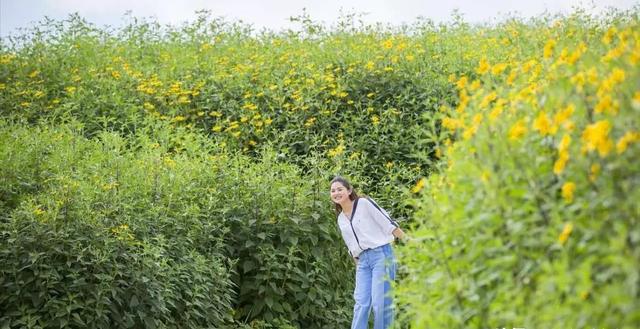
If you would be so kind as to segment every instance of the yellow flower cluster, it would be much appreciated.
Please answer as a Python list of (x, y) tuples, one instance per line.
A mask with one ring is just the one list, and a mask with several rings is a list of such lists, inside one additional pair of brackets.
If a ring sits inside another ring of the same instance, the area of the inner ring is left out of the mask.
[(573, 224), (569, 222), (565, 224), (561, 233), (558, 238), (559, 243), (561, 244), (565, 244), (573, 230)]
[(133, 241), (136, 239), (135, 238), (130, 230), (129, 225), (127, 224), (122, 224), (120, 225), (112, 228), (111, 231), (116, 237), (118, 240), (125, 241)]
[[(450, 75), (449, 80), (458, 91), (458, 103), (441, 107), (441, 124), (449, 132), (473, 143), (477, 135), (477, 144), (486, 139), (495, 137), (486, 135), (506, 131), (506, 137), (516, 146), (533, 150), (552, 141), (556, 147), (553, 153), (552, 173), (566, 180), (561, 186), (561, 197), (568, 203), (573, 202), (577, 184), (583, 184), (574, 179), (578, 173), (590, 181), (595, 183), (603, 168), (591, 154), (596, 154), (601, 159), (607, 159), (612, 153), (623, 155), (633, 145), (640, 142), (640, 135), (634, 126), (638, 123), (619, 118), (621, 111), (640, 110), (640, 91), (634, 90), (630, 95), (629, 88), (637, 88), (638, 75), (637, 64), (640, 58), (636, 51), (640, 49), (640, 34), (633, 26), (623, 29), (610, 28), (602, 38), (602, 44), (581, 42), (574, 46), (563, 35), (552, 35), (546, 42), (538, 58), (529, 58), (522, 61), (508, 60), (502, 63), (491, 64), (492, 59), (485, 57), (480, 58), (474, 71), (481, 77), (473, 82), (465, 75), (460, 76)], [(559, 238), (561, 243), (565, 243), (573, 227), (568, 223)], [(486, 171), (479, 171), (482, 181), (487, 181)], [(476, 148), (471, 146), (465, 150), (474, 153)], [(541, 156), (546, 153), (546, 149), (540, 149)], [(483, 121), (485, 113), (489, 120)], [(447, 154), (454, 148), (448, 147)], [(488, 129), (481, 129), (486, 124)]]
[(596, 149), (602, 158), (609, 154), (613, 146), (613, 141), (610, 139), (609, 134), (611, 130), (611, 123), (607, 120), (601, 120), (595, 123), (590, 124), (585, 128), (582, 134), (582, 139), (584, 143), (583, 147), (583, 151), (590, 152)]
[(566, 164), (569, 159), (569, 151), (568, 149), (571, 142), (571, 138), (569, 134), (565, 134), (562, 138), (558, 146), (558, 158), (554, 165), (553, 170), (556, 175), (560, 175), (564, 171)]

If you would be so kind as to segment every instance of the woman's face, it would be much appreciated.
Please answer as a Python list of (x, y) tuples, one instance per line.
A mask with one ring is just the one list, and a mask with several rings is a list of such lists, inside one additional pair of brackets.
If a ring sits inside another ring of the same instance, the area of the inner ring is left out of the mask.
[(346, 188), (342, 183), (338, 182), (334, 182), (331, 186), (330, 194), (331, 196), (331, 200), (335, 203), (340, 204), (348, 200), (349, 200), (349, 195), (351, 194), (351, 190)]

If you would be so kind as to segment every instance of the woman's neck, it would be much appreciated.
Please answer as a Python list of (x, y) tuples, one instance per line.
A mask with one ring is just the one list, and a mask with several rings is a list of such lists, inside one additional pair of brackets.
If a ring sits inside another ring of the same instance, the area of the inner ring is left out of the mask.
[(341, 205), (342, 210), (349, 218), (351, 215), (352, 210), (354, 201), (349, 199), (342, 204)]

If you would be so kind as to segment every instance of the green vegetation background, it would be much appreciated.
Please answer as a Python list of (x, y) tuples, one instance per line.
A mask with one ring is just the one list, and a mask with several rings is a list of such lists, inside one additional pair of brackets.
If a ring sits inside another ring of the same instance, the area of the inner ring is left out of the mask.
[(471, 26), (458, 17), (441, 26), (425, 20), (402, 28), (359, 24), (356, 15), (347, 15), (331, 28), (314, 22), (305, 14), (295, 18), (300, 29), (275, 33), (225, 21), (201, 12), (195, 21), (173, 27), (130, 17), (126, 27), (109, 30), (97, 28), (75, 15), (64, 21), (46, 21), (13, 38), (3, 39), (0, 50), (0, 304), (2, 328), (114, 327), (177, 328), (341, 328), (349, 326), (354, 270), (338, 233), (327, 192), (330, 177), (344, 174), (401, 220), (413, 239), (398, 249), (401, 265), (397, 292), (399, 328), (577, 327), (636, 328), (640, 323), (638, 199), (638, 117), (640, 102), (638, 9), (595, 17), (579, 12), (566, 17), (541, 17), (529, 20), (509, 19), (491, 26)]

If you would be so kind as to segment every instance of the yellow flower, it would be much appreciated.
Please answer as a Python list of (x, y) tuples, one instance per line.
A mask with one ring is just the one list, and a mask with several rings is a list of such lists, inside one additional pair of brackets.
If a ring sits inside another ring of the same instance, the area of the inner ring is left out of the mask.
[(567, 224), (566, 222), (561, 233), (558, 238), (560, 244), (565, 244), (569, 237), (573, 229), (573, 226), (571, 222), (568, 222)]
[(316, 118), (314, 117), (310, 117), (312, 118), (307, 119), (305, 123), (306, 128), (307, 127), (309, 127), (313, 126), (316, 120)]
[(639, 141), (640, 139), (640, 133), (634, 132), (628, 131), (630, 132), (627, 132), (620, 138), (616, 144), (616, 150), (618, 154), (620, 154), (626, 151), (628, 144)]
[(1, 56), (0, 57), (0, 64), (7, 64), (11, 62), (16, 56), (13, 54), (6, 54)]
[(475, 115), (474, 116), (472, 120), (474, 126), (476, 126), (480, 125), (483, 119), (483, 115), (480, 113), (479, 113)]
[(484, 170), (481, 175), (480, 178), (482, 182), (487, 183), (489, 181), (490, 175), (489, 171), (488, 170)]
[(571, 142), (571, 138), (568, 134), (564, 134), (558, 146), (558, 148), (560, 152), (569, 150), (568, 149), (568, 145), (569, 146)]
[(512, 85), (517, 77), (517, 73), (515, 69), (512, 69), (506, 81), (508, 85)]
[(102, 185), (102, 189), (106, 191), (112, 190), (118, 186), (120, 185), (116, 182), (109, 182), (111, 183), (106, 183)]
[(470, 92), (471, 91), (474, 91), (480, 88), (481, 86), (481, 84), (479, 80), (474, 80), (469, 87)]
[(464, 111), (470, 99), (467, 94), (466, 91), (462, 90), (461, 90), (459, 94), (460, 102), (457, 107), (455, 111), (460, 112)]
[(544, 48), (543, 57), (547, 59), (552, 57), (556, 42), (555, 40), (551, 39), (545, 44)]
[(442, 126), (448, 129), (453, 132), (460, 127), (462, 127), (462, 123), (461, 121), (457, 119), (453, 119), (448, 117), (446, 117), (442, 119)]
[(569, 65), (573, 65), (574, 63), (578, 61), (578, 60), (587, 49), (586, 45), (584, 43), (580, 43), (576, 49), (566, 60)]
[(456, 87), (461, 90), (462, 89), (464, 89), (468, 82), (468, 78), (466, 76), (462, 76), (456, 83)]
[(69, 86), (65, 88), (65, 91), (70, 94), (71, 94), (75, 93), (76, 89), (76, 87), (74, 86)]
[(345, 149), (345, 147), (341, 142), (340, 144), (333, 149), (332, 149), (328, 151), (328, 155), (331, 157), (335, 157), (340, 155), (344, 153)]
[(486, 107), (493, 101), (497, 98), (497, 93), (494, 91), (485, 96), (479, 105), (479, 106), (481, 109)]
[(612, 84), (617, 84), (622, 83), (625, 79), (625, 71), (619, 68), (615, 68), (612, 72), (609, 78), (614, 83)]
[(595, 113), (604, 113), (602, 112), (608, 113), (617, 114), (619, 107), (616, 102), (612, 100), (610, 94), (605, 94), (600, 98), (599, 103), (595, 105), (594, 109)]
[(627, 46), (625, 42), (622, 42), (616, 47), (610, 50), (609, 51), (606, 55), (602, 57), (602, 61), (605, 63), (609, 62), (622, 56)]
[(568, 148), (571, 141), (570, 135), (565, 134), (562, 139), (558, 146), (559, 151), (558, 158), (554, 164), (553, 172), (558, 175), (563, 172), (567, 162), (569, 158)]
[(567, 151), (560, 151), (558, 157), (558, 158), (554, 164), (553, 170), (554, 174), (559, 175), (563, 172), (566, 166), (566, 164), (569, 159), (569, 155)]
[(631, 53), (629, 57), (629, 62), (634, 66), (638, 65), (638, 64), (640, 61), (640, 44), (636, 44), (636, 46), (635, 48)]
[(491, 73), (494, 75), (498, 75), (502, 73), (507, 67), (507, 64), (503, 63), (499, 63), (499, 64), (494, 65), (492, 69), (491, 68)]
[(368, 61), (366, 65), (365, 66), (366, 69), (370, 71), (372, 71), (375, 67), (375, 63), (372, 61)]
[(186, 121), (186, 118), (183, 116), (179, 115), (177, 116), (173, 118), (172, 118), (171, 122), (181, 122)]
[(610, 151), (613, 145), (613, 143), (609, 137), (609, 133), (611, 129), (610, 123), (606, 120), (602, 120), (592, 124), (588, 125), (584, 130), (582, 134), (582, 139), (584, 143), (585, 150), (589, 152), (597, 149), (601, 157), (606, 156)]
[(411, 192), (415, 194), (419, 193), (424, 187), (426, 182), (426, 179), (423, 177), (419, 179), (413, 187), (412, 186)]
[(564, 183), (561, 189), (561, 193), (563, 198), (564, 198), (565, 202), (570, 203), (573, 201), (574, 196), (574, 192), (576, 187), (575, 183), (571, 182), (568, 182)]
[(575, 108), (573, 104), (569, 104), (568, 106), (559, 112), (554, 115), (554, 124), (558, 126), (564, 126), (564, 125), (571, 116), (575, 110)]
[(46, 212), (39, 207), (36, 207), (33, 212), (35, 214), (33, 215), (39, 216), (45, 213)]
[(164, 164), (169, 167), (172, 168), (174, 168), (176, 166), (176, 162), (172, 159), (168, 157), (164, 157), (163, 160)]
[(380, 120), (378, 116), (379, 115), (373, 115), (371, 119), (373, 125), (375, 126), (379, 124)]
[(534, 121), (533, 126), (534, 130), (535, 130), (539, 131), (542, 136), (545, 136), (550, 134), (553, 135), (557, 131), (557, 127), (553, 126), (550, 120), (544, 111), (542, 111)]
[(147, 111), (151, 111), (155, 109), (155, 107), (152, 103), (146, 102), (143, 105), (144, 109), (149, 110)]
[(463, 137), (466, 141), (467, 140), (471, 138), (476, 134), (478, 127), (477, 125), (473, 125), (469, 127), (463, 132)]
[(566, 47), (562, 49), (559, 56), (558, 61), (559, 64), (567, 62), (568, 54), (568, 50)]
[(603, 43), (608, 45), (609, 44), (613, 41), (613, 38), (617, 33), (618, 32), (616, 27), (611, 27), (605, 34), (602, 39), (602, 41)]
[(509, 139), (512, 140), (517, 140), (521, 138), (527, 131), (527, 129), (523, 119), (520, 119), (522, 120), (517, 121), (511, 128), (509, 132)]
[(632, 107), (637, 110), (640, 110), (640, 91), (636, 91), (633, 97), (632, 102)]
[(580, 93), (583, 89), (586, 82), (586, 75), (584, 72), (580, 72), (570, 78), (571, 83), (575, 86)]
[(480, 61), (477, 68), (476, 67), (476, 72), (481, 75), (482, 75), (486, 73), (490, 70), (491, 67), (488, 62), (485, 58), (484, 58), (480, 60)]
[(489, 118), (491, 122), (493, 122), (498, 119), (498, 118), (501, 114), (503, 112), (505, 101), (502, 99), (501, 99), (496, 102), (494, 107), (490, 113), (489, 114)]
[(244, 109), (251, 110), (256, 110), (258, 109), (257, 105), (254, 104), (250, 102), (248, 102), (244, 104), (242, 108)]
[(537, 61), (535, 60), (530, 60), (526, 62), (522, 65), (522, 71), (523, 73), (527, 73), (537, 65)]

